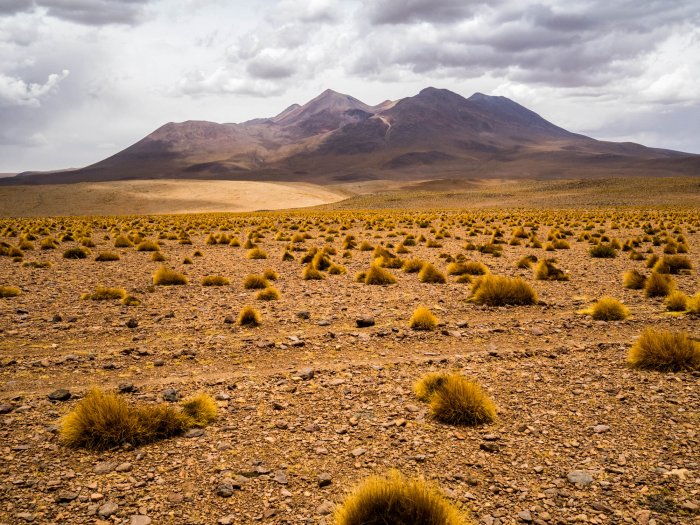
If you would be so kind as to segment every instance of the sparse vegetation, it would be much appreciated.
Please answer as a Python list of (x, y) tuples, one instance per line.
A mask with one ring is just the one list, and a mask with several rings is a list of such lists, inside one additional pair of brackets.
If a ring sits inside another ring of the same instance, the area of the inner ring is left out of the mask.
[(628, 363), (632, 366), (637, 368), (676, 372), (686, 370), (700, 370), (700, 344), (692, 340), (687, 333), (681, 332), (659, 331), (649, 328), (644, 331), (629, 351)]
[(643, 289), (646, 281), (646, 277), (642, 273), (635, 269), (633, 269), (626, 272), (623, 277), (623, 286), (628, 289), (632, 289), (636, 290)]
[(418, 274), (419, 282), (426, 283), (442, 284), (446, 283), (446, 278), (444, 274), (438, 270), (430, 263), (425, 263), (422, 267)]
[(95, 261), (102, 262), (116, 261), (120, 260), (120, 256), (117, 254), (113, 252), (101, 252), (96, 256)]
[(153, 284), (156, 285), (168, 286), (173, 285), (185, 285), (189, 282), (186, 276), (164, 266), (161, 266), (153, 275)]
[(113, 288), (98, 286), (92, 294), (83, 294), (80, 299), (87, 300), (119, 300), (123, 299), (126, 295), (126, 290), (119, 288)]
[(592, 307), (591, 315), (594, 320), (609, 321), (617, 321), (626, 319), (630, 313), (628, 308), (618, 300), (611, 297), (607, 296), (598, 300)]
[(384, 285), (395, 284), (396, 280), (394, 276), (387, 270), (375, 264), (372, 264), (369, 269), (364, 276), (364, 280), (365, 284), (372, 285)]
[(428, 308), (421, 306), (415, 310), (410, 319), (409, 326), (414, 330), (427, 331), (434, 330), (438, 324), (438, 319)]
[(531, 305), (537, 303), (537, 295), (535, 291), (527, 282), (520, 278), (513, 278), (488, 274), (480, 277), (473, 282), (471, 293), (471, 300), (479, 304), (484, 304), (489, 306), (524, 305)]
[(15, 297), (21, 294), (20, 289), (16, 287), (3, 285), (4, 286), (0, 286), (0, 298), (6, 298)]
[(430, 404), (431, 416), (441, 422), (456, 425), (479, 425), (493, 422), (496, 417), (496, 409), (493, 403), (477, 383), (467, 380), (463, 375), (456, 374), (440, 375), (431, 374), (418, 381), (414, 388), (418, 396), (422, 399), (426, 399)]
[(280, 298), (280, 293), (275, 287), (269, 286), (268, 287), (258, 292), (255, 299), (266, 301), (277, 300)]
[(211, 275), (203, 278), (201, 282), (202, 286), (222, 286), (229, 285), (230, 281), (226, 277), (218, 275)]
[(648, 297), (665, 297), (671, 293), (675, 288), (675, 282), (670, 275), (655, 273), (653, 273), (646, 279), (644, 287), (645, 292)]
[(261, 323), (261, 316), (259, 312), (254, 307), (250, 306), (244, 306), (240, 312), (237, 321), (239, 325), (243, 326), (252, 327), (258, 327)]

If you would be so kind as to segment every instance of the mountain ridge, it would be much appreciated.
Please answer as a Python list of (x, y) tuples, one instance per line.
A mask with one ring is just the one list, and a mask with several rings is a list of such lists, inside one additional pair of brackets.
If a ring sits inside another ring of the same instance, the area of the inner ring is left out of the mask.
[(293, 104), (273, 117), (253, 119), (242, 123), (219, 123), (195, 120), (164, 124), (139, 141), (110, 157), (81, 169), (46, 174), (24, 173), (0, 182), (4, 184), (32, 184), (163, 178), (302, 181), (331, 184), (351, 180), (492, 177), (553, 178), (622, 175), (693, 175), (700, 172), (700, 156), (628, 143), (605, 142), (571, 132), (548, 121), (535, 112), (506, 97), (475, 93), (467, 98), (446, 89), (427, 87), (414, 96), (371, 106), (354, 97), (328, 89), (304, 104)]

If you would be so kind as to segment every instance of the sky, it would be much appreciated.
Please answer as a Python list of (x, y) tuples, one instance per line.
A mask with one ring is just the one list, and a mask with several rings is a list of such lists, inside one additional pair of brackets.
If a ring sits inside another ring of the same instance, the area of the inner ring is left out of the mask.
[(293, 103), (305, 103), (329, 87), (370, 104), (411, 96), (428, 86), (449, 89), (466, 97), (476, 92), (507, 96), (568, 130), (607, 140), (639, 142), (646, 145), (700, 153), (700, 1), (694, 0), (177, 0), (0, 0), (0, 173), (83, 167), (120, 151), (166, 123), (193, 120), (236, 122), (277, 114)]

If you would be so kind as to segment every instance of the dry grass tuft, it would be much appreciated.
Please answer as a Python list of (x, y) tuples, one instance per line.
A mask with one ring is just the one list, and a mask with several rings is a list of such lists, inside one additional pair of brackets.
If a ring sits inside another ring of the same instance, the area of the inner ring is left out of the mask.
[(696, 315), (700, 315), (700, 291), (692, 297), (688, 299), (687, 304), (687, 309), (688, 313)]
[(310, 263), (306, 266), (302, 272), (302, 276), (303, 280), (320, 280), (324, 279), (323, 274)]
[(473, 283), (471, 291), (471, 300), (479, 304), (484, 304), (489, 306), (522, 305), (531, 305), (537, 303), (537, 295), (534, 289), (525, 281), (519, 277), (513, 278), (488, 274), (480, 277)]
[(238, 319), (238, 324), (242, 326), (255, 327), (259, 326), (261, 323), (261, 317), (260, 313), (256, 309), (251, 306), (244, 306), (239, 314)]
[(160, 247), (156, 242), (149, 240), (144, 240), (136, 246), (136, 251), (143, 252), (155, 252), (160, 251)]
[(688, 307), (688, 303), (689, 299), (686, 294), (679, 290), (675, 290), (668, 295), (665, 300), (666, 306), (668, 311), (675, 312), (684, 312)]
[(264, 276), (255, 274), (250, 274), (244, 279), (243, 283), (244, 289), (263, 289), (269, 286), (269, 282)]
[(623, 276), (623, 287), (636, 290), (643, 289), (646, 281), (646, 277), (642, 273), (635, 269), (633, 269), (626, 272)]
[(63, 254), (63, 258), (68, 259), (84, 259), (88, 257), (88, 252), (80, 247), (76, 247), (65, 250)]
[(167, 405), (131, 405), (121, 396), (92, 389), (63, 420), (60, 431), (62, 439), (68, 446), (102, 450), (128, 444), (136, 446), (176, 436), (195, 426), (204, 426), (216, 418), (216, 406), (213, 400), (207, 396), (202, 395), (185, 402), (182, 411)]
[(495, 406), (477, 383), (468, 380), (460, 374), (448, 374), (440, 383), (429, 398), (431, 415), (434, 419), (447, 424), (472, 426), (490, 423), (496, 419), (496, 411)]
[(125, 290), (120, 288), (112, 288), (97, 286), (94, 293), (90, 294), (83, 294), (80, 299), (89, 300), (122, 300), (127, 294)]
[(403, 272), (408, 273), (418, 273), (426, 263), (426, 262), (419, 259), (409, 259), (404, 261), (402, 268)]
[(21, 293), (19, 288), (11, 286), (0, 286), (0, 298), (6, 298), (15, 297), (19, 295)]
[(279, 291), (275, 287), (269, 286), (268, 287), (258, 292), (256, 296), (256, 299), (265, 301), (278, 300), (281, 295)]
[(658, 260), (653, 267), (653, 273), (672, 274), (689, 273), (693, 268), (692, 263), (689, 257), (681, 255), (672, 255), (668, 256), (665, 256)]
[(648, 297), (664, 297), (670, 294), (675, 288), (675, 283), (673, 279), (670, 275), (657, 273), (653, 273), (646, 279), (644, 287), (645, 293)]
[(659, 331), (647, 328), (630, 350), (628, 356), (628, 363), (632, 366), (637, 368), (676, 372), (686, 370), (700, 370), (700, 343), (692, 340), (687, 333), (681, 332)]
[(556, 266), (556, 259), (551, 258), (540, 260), (534, 270), (536, 280), (563, 281), (568, 281), (569, 277), (565, 272)]
[(253, 247), (247, 254), (247, 258), (250, 259), (267, 259), (267, 255), (262, 249), (258, 247)]
[(424, 264), (420, 271), (418, 275), (420, 282), (425, 283), (444, 284), (447, 280), (444, 274), (435, 268), (430, 262)]
[(186, 285), (188, 281), (184, 275), (177, 272), (162, 265), (153, 275), (153, 284), (166, 286), (173, 285)]
[(441, 388), (449, 374), (433, 372), (425, 375), (414, 384), (414, 391), (417, 397), (420, 401), (427, 402), (429, 401), (433, 394), (437, 389)]
[(373, 476), (364, 481), (353, 490), (335, 512), (334, 525), (470, 525), (471, 521), (445, 498), (438, 489), (428, 484), (421, 479), (408, 479), (395, 470), (384, 476)]
[(597, 301), (593, 306), (591, 312), (593, 320), (612, 321), (617, 321), (626, 319), (630, 313), (628, 308), (618, 300), (609, 296), (605, 296)]
[(427, 307), (421, 306), (416, 309), (410, 318), (409, 325), (413, 330), (426, 331), (434, 330), (438, 325), (438, 319)]
[(225, 277), (217, 275), (211, 275), (203, 278), (201, 282), (202, 286), (220, 286), (229, 285), (230, 281)]
[(103, 262), (116, 261), (120, 260), (120, 256), (118, 254), (111, 252), (101, 252), (96, 256), (95, 261), (99, 262)]
[(384, 285), (395, 284), (396, 280), (394, 276), (387, 270), (375, 264), (371, 264), (370, 269), (366, 273), (364, 279), (365, 284), (372, 285)]

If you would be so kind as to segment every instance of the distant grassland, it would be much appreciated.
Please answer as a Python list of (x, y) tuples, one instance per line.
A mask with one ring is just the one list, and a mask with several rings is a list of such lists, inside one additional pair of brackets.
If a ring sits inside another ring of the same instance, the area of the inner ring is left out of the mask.
[(663, 178), (631, 177), (569, 180), (441, 180), (418, 183), (399, 189), (355, 196), (345, 200), (318, 207), (325, 210), (384, 209), (442, 209), (506, 207), (513, 208), (570, 208), (636, 206), (667, 206), (700, 207), (700, 176)]

